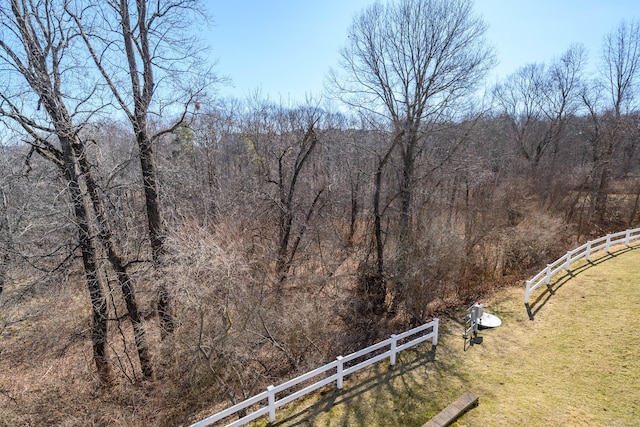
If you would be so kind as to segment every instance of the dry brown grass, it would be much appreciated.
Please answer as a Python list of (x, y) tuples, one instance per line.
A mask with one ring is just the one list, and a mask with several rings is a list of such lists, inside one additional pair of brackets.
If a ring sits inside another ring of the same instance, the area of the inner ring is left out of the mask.
[[(91, 394), (94, 378), (88, 367), (91, 362), (91, 350), (87, 334), (88, 320), (86, 310), (82, 310), (83, 304), (73, 293), (57, 289), (29, 298), (20, 305), (20, 311), (14, 310), (7, 313), (13, 320), (26, 319), (8, 327), (0, 337), (1, 354), (0, 365), (0, 386), (3, 411), (0, 417), (0, 425), (10, 426), (55, 424), (62, 425), (72, 425), (76, 420), (84, 418), (81, 409), (69, 413), (66, 408), (75, 407), (74, 400), (86, 400), (88, 406), (93, 398)], [(14, 292), (24, 291), (17, 288)]]

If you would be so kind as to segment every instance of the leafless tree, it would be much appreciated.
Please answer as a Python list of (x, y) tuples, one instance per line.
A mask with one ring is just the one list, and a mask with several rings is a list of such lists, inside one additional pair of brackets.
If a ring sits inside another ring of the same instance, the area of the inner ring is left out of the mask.
[[(0, 42), (2, 68), (14, 77), (19, 77), (25, 85), (9, 86), (6, 81), (0, 92), (1, 101), (0, 114), (7, 121), (15, 123), (25, 134), (32, 149), (58, 166), (66, 178), (78, 232), (78, 243), (81, 250), (87, 288), (91, 298), (93, 315), (92, 336), (94, 361), (102, 381), (108, 382), (111, 374), (107, 358), (107, 307), (104, 292), (100, 284), (96, 251), (90, 228), (90, 216), (86, 203), (86, 194), (81, 185), (81, 171), (75, 148), (78, 143), (78, 128), (73, 122), (73, 113), (68, 110), (60, 88), (66, 50), (70, 41), (69, 35), (61, 25), (59, 11), (49, 5), (26, 4), (17, 0), (13, 0), (0, 9), (3, 25), (2, 38)], [(56, 136), (61, 148), (54, 146), (52, 136)], [(81, 106), (86, 98), (75, 99), (77, 106)], [(40, 114), (40, 107), (44, 108), (45, 114)]]
[(629, 22), (623, 21), (614, 31), (606, 35), (603, 41), (602, 54), (599, 64), (600, 76), (582, 96), (590, 116), (589, 140), (593, 154), (592, 191), (591, 195), (594, 218), (603, 224), (606, 219), (609, 185), (612, 178), (614, 156), (628, 139), (638, 137), (634, 132), (635, 123), (631, 114), (637, 110), (638, 88), (640, 73), (640, 22), (636, 21)]
[[(133, 288), (133, 283), (126, 269), (126, 264), (114, 240), (88, 157), (85, 142), (81, 137), (82, 127), (101, 106), (95, 99), (96, 86), (83, 84), (83, 75), (73, 54), (74, 43), (77, 33), (70, 27), (61, 4), (55, 2), (29, 3), (13, 0), (10, 5), (0, 9), (4, 25), (3, 37), (0, 43), (2, 66), (9, 70), (14, 78), (0, 92), (0, 115), (17, 126), (25, 136), (33, 151), (55, 164), (65, 176), (78, 230), (78, 241), (82, 256), (87, 284), (93, 307), (93, 327), (92, 334), (95, 362), (102, 380), (107, 383), (111, 374), (106, 354), (107, 332), (107, 309), (104, 291), (100, 282), (99, 265), (96, 246), (103, 248), (112, 267), (116, 272), (134, 330), (140, 364), (145, 377), (152, 377), (150, 358), (145, 338), (145, 333)], [(23, 96), (22, 105), (17, 105), (16, 91)]]
[[(72, 18), (98, 71), (113, 97), (115, 105), (125, 114), (132, 127), (138, 147), (152, 257), (155, 264), (159, 264), (161, 260), (164, 233), (159, 194), (158, 174), (154, 153), (154, 142), (163, 135), (172, 133), (182, 125), (191, 109), (206, 96), (206, 91), (216, 79), (204, 63), (200, 56), (201, 51), (191, 29), (195, 21), (203, 19), (201, 0), (176, 0), (160, 2), (145, 0), (116, 0), (102, 1), (88, 0), (66, 5), (66, 10)], [(164, 280), (159, 280), (158, 295), (158, 310), (163, 330), (170, 333), (173, 329), (169, 291)], [(163, 116), (168, 114), (177, 117), (168, 126), (155, 131), (149, 121), (151, 115)]]
[(507, 77), (506, 81), (496, 86), (494, 91), (499, 113), (505, 115), (511, 123), (511, 133), (507, 137), (513, 139), (521, 154), (535, 171), (543, 157), (550, 148), (556, 147), (566, 126), (567, 118), (577, 110), (583, 83), (581, 77), (585, 65), (586, 55), (584, 48), (578, 44), (570, 48), (547, 68), (544, 64), (529, 64)]
[[(360, 111), (389, 121), (391, 132), (389, 145), (380, 153), (378, 171), (375, 175), (376, 186), (382, 186), (381, 176), (390, 156), (396, 149), (400, 150), (401, 164), (400, 168), (398, 237), (401, 248), (406, 247), (410, 239), (412, 224), (412, 209), (417, 161), (424, 149), (428, 133), (434, 124), (461, 115), (459, 109), (473, 93), (494, 62), (493, 52), (485, 40), (486, 23), (473, 13), (473, 2), (458, 0), (401, 0), (373, 4), (356, 17), (348, 31), (348, 43), (341, 53), (341, 70), (332, 72), (330, 78), (330, 91), (344, 102)], [(374, 236), (381, 235), (379, 212), (376, 216)], [(376, 238), (378, 256), (382, 255), (382, 239)], [(379, 259), (377, 263), (379, 269), (383, 262)], [(375, 194), (379, 194), (381, 188), (376, 188)]]
[(258, 174), (263, 177), (268, 186), (264, 191), (275, 208), (275, 213), (277, 234), (275, 270), (281, 285), (286, 279), (299, 247), (313, 216), (317, 213), (325, 187), (321, 181), (317, 186), (307, 185), (307, 192), (311, 193), (307, 198), (300, 186), (304, 184), (304, 171), (309, 169), (314, 152), (319, 144), (317, 124), (320, 119), (320, 111), (312, 107), (289, 108), (272, 104), (267, 101), (257, 100), (251, 108), (244, 133), (248, 154), (254, 157)]

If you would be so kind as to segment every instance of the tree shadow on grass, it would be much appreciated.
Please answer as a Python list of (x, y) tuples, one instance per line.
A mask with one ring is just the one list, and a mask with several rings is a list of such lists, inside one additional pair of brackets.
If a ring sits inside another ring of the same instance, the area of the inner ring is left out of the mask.
[(569, 271), (562, 273), (547, 285), (545, 289), (531, 302), (525, 304), (530, 320), (534, 320), (537, 314), (549, 301), (555, 293), (572, 279), (584, 272), (596, 266), (630, 251), (640, 248), (640, 245), (631, 245), (618, 250), (604, 253), (605, 254), (596, 253), (597, 258), (593, 258), (588, 261)]
[[(334, 387), (319, 393), (322, 397), (310, 406), (296, 411), (272, 425), (286, 427), (314, 426), (326, 419), (332, 419), (331, 425), (362, 427), (371, 425), (370, 419), (372, 410), (382, 413), (387, 412), (386, 422), (391, 417), (402, 421), (399, 425), (413, 425), (420, 426), (428, 420), (422, 418), (423, 411), (412, 411), (415, 402), (429, 394), (421, 384), (412, 380), (413, 376), (407, 374), (423, 368), (429, 382), (436, 381), (444, 371), (447, 376), (456, 375), (456, 370), (452, 369), (449, 362), (435, 359), (437, 346), (432, 346), (429, 351), (423, 352), (410, 351), (399, 355), (396, 365), (391, 367), (387, 363), (381, 362), (369, 368), (366, 379), (345, 377), (345, 386), (341, 391)], [(342, 404), (344, 408), (333, 409)], [(421, 420), (413, 419), (418, 416)]]

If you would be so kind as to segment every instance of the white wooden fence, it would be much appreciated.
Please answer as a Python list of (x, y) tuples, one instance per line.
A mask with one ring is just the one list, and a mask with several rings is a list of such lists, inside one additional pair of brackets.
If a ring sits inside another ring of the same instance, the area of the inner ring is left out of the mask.
[[(260, 403), (262, 407), (247, 415), (227, 425), (226, 427), (241, 426), (264, 415), (269, 415), (270, 422), (276, 422), (276, 409), (303, 396), (335, 381), (337, 389), (342, 389), (344, 377), (389, 357), (391, 365), (395, 365), (397, 354), (430, 339), (433, 346), (437, 346), (439, 318), (434, 318), (431, 322), (397, 335), (392, 335), (387, 339), (371, 346), (346, 356), (338, 356), (336, 360), (298, 377), (276, 386), (269, 386), (266, 391), (226, 409), (194, 424), (190, 427), (201, 427), (208, 426), (214, 423)], [(292, 393), (288, 393), (289, 390), (316, 377), (322, 378), (314, 383)], [(407, 338), (420, 334), (417, 338), (404, 342)], [(365, 359), (352, 365), (350, 363), (358, 359)], [(381, 353), (378, 352), (386, 347), (390, 348)], [(283, 398), (278, 398), (278, 394), (286, 394)], [(334, 372), (328, 376), (327, 372)]]
[(596, 240), (590, 241), (575, 249), (569, 252), (545, 268), (531, 279), (526, 281), (525, 297), (524, 302), (528, 306), (530, 296), (537, 288), (543, 284), (549, 287), (551, 277), (563, 270), (571, 271), (571, 263), (583, 258), (589, 261), (592, 253), (604, 249), (609, 252), (611, 246), (624, 243), (628, 247), (632, 241), (640, 238), (640, 228), (638, 228), (604, 236)]

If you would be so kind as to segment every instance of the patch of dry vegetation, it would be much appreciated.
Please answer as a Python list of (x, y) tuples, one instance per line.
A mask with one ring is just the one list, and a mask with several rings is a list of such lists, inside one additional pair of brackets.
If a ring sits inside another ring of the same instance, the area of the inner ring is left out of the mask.
[[(360, 253), (352, 250), (335, 251), (329, 256), (312, 256), (318, 262), (299, 263), (289, 281), (278, 287), (269, 263), (271, 252), (243, 226), (206, 226), (189, 223), (171, 234), (167, 240), (168, 260), (162, 280), (169, 282), (174, 296), (176, 328), (173, 334), (162, 339), (153, 311), (155, 292), (154, 273), (141, 269), (136, 272), (138, 297), (145, 310), (148, 343), (153, 350), (154, 381), (142, 381), (131, 332), (116, 286), (111, 288), (109, 303), (109, 358), (117, 376), (110, 389), (102, 388), (93, 368), (90, 340), (91, 310), (77, 271), (65, 276), (59, 284), (38, 288), (9, 287), (2, 297), (2, 332), (0, 336), (0, 397), (4, 409), (0, 415), (0, 425), (183, 425), (200, 419), (264, 390), (269, 384), (277, 384), (332, 360), (340, 353), (347, 354), (388, 335), (405, 329), (414, 319), (407, 304), (393, 318), (373, 315), (362, 308), (367, 298), (357, 290)], [(429, 272), (430, 278), (413, 282), (410, 292), (417, 295), (424, 286), (433, 292), (413, 302), (425, 318), (444, 313), (475, 296), (510, 282), (514, 275), (469, 275), (458, 281), (453, 280), (460, 269), (447, 270), (445, 266), (462, 266), (462, 248), (435, 227), (432, 234), (442, 244), (430, 249), (425, 245), (424, 262), (411, 273), (418, 278)], [(387, 373), (384, 365), (374, 368), (378, 375), (403, 384), (400, 388), (413, 396), (423, 384), (410, 376), (412, 371), (423, 373), (431, 385), (448, 383), (444, 372), (457, 372), (456, 357), (445, 356), (438, 349), (438, 381), (434, 383), (429, 360), (410, 353), (402, 356), (403, 366)], [(525, 221), (513, 226), (514, 235), (524, 241), (534, 227), (551, 224), (548, 234), (540, 233), (529, 243), (545, 253), (558, 243), (548, 237), (563, 230), (552, 218), (542, 216), (532, 223)], [(342, 400), (376, 414), (364, 395), (381, 379), (372, 377), (344, 395), (327, 394), (332, 402), (326, 409), (332, 414), (340, 411)], [(407, 398), (404, 391), (395, 391), (389, 407), (374, 405), (394, 413), (396, 403), (405, 417), (423, 417), (424, 411), (436, 410), (441, 402), (424, 396), (427, 408)], [(504, 249), (496, 242), (482, 246), (489, 264), (499, 262), (499, 253), (510, 253)], [(535, 264), (539, 259), (523, 257), (519, 261)], [(456, 394), (439, 391), (446, 401)], [(356, 422), (349, 414), (345, 422)], [(474, 248), (474, 258), (482, 249)], [(467, 285), (478, 278), (473, 288)]]
[(63, 283), (41, 289), (10, 286), (2, 296), (0, 346), (0, 426), (55, 425), (137, 426), (178, 425), (209, 415), (211, 411), (245, 399), (284, 377), (307, 371), (334, 357), (332, 349), (357, 347), (362, 339), (349, 333), (343, 322), (350, 314), (345, 302), (352, 289), (347, 285), (353, 272), (352, 262), (346, 257), (329, 278), (304, 270), (283, 288), (275, 287), (268, 261), (269, 249), (262, 247), (244, 230), (220, 226), (213, 228), (190, 224), (171, 235), (167, 241), (168, 260), (163, 279), (170, 283), (174, 299), (176, 323), (174, 333), (162, 339), (153, 311), (155, 294), (154, 273), (143, 269), (136, 273), (138, 297), (145, 312), (148, 344), (154, 349), (152, 362), (156, 371), (154, 381), (142, 381), (126, 311), (113, 287), (109, 296), (109, 360), (116, 374), (110, 389), (101, 385), (94, 369), (90, 335), (91, 315), (88, 298), (77, 273), (69, 275)]
[[(296, 265), (290, 279), (278, 287), (270, 263), (272, 252), (239, 221), (225, 225), (205, 226), (190, 221), (167, 237), (167, 262), (162, 279), (169, 283), (174, 296), (176, 328), (173, 334), (162, 339), (154, 311), (155, 273), (141, 268), (135, 274), (139, 301), (145, 313), (148, 343), (153, 350), (154, 381), (142, 381), (129, 323), (116, 288), (112, 286), (109, 301), (109, 358), (116, 374), (111, 388), (102, 388), (93, 367), (90, 333), (91, 313), (79, 271), (72, 271), (58, 282), (39, 287), (12, 285), (2, 294), (0, 317), (0, 425), (101, 425), (132, 426), (189, 424), (262, 391), (270, 384), (277, 384), (405, 328), (416, 318), (409, 303), (393, 317), (372, 315), (362, 308), (367, 296), (358, 291), (358, 269), (362, 255), (352, 248), (319, 254), (320, 250)], [(311, 425), (375, 425), (377, 418), (395, 414), (403, 425), (416, 425), (454, 398), (459, 391), (474, 384), (471, 372), (467, 372), (462, 363), (491, 348), (492, 339), (462, 355), (457, 324), (443, 322), (450, 335), (443, 335), (435, 363), (418, 353), (403, 354), (400, 365), (391, 371), (382, 363), (363, 377), (347, 381), (344, 392), (329, 391), (305, 402), (312, 407)], [(425, 237), (423, 264), (413, 267), (410, 293), (415, 296), (427, 287), (432, 293), (412, 302), (427, 319), (439, 314), (442, 318), (474, 296), (516, 282), (517, 272), (507, 270), (507, 258), (531, 267), (541, 262), (539, 253), (550, 254), (561, 246), (550, 236), (567, 232), (562, 223), (550, 216), (541, 214), (537, 219), (513, 224), (510, 237), (528, 247), (515, 252), (516, 246), (505, 246), (498, 232), (472, 250), (472, 259), (485, 268), (465, 270), (464, 248), (431, 219), (431, 237), (439, 244), (430, 248)], [(489, 308), (509, 322), (516, 322), (525, 338), (538, 322), (522, 321), (521, 288), (517, 288), (515, 302), (502, 301)], [(500, 338), (501, 352), (521, 344), (512, 333)], [(483, 394), (483, 402), (496, 391), (490, 390)], [(490, 265), (502, 265), (489, 275)], [(462, 271), (468, 273), (457, 281), (453, 279)], [(305, 416), (292, 414), (293, 421)], [(470, 363), (484, 366), (480, 359)]]

